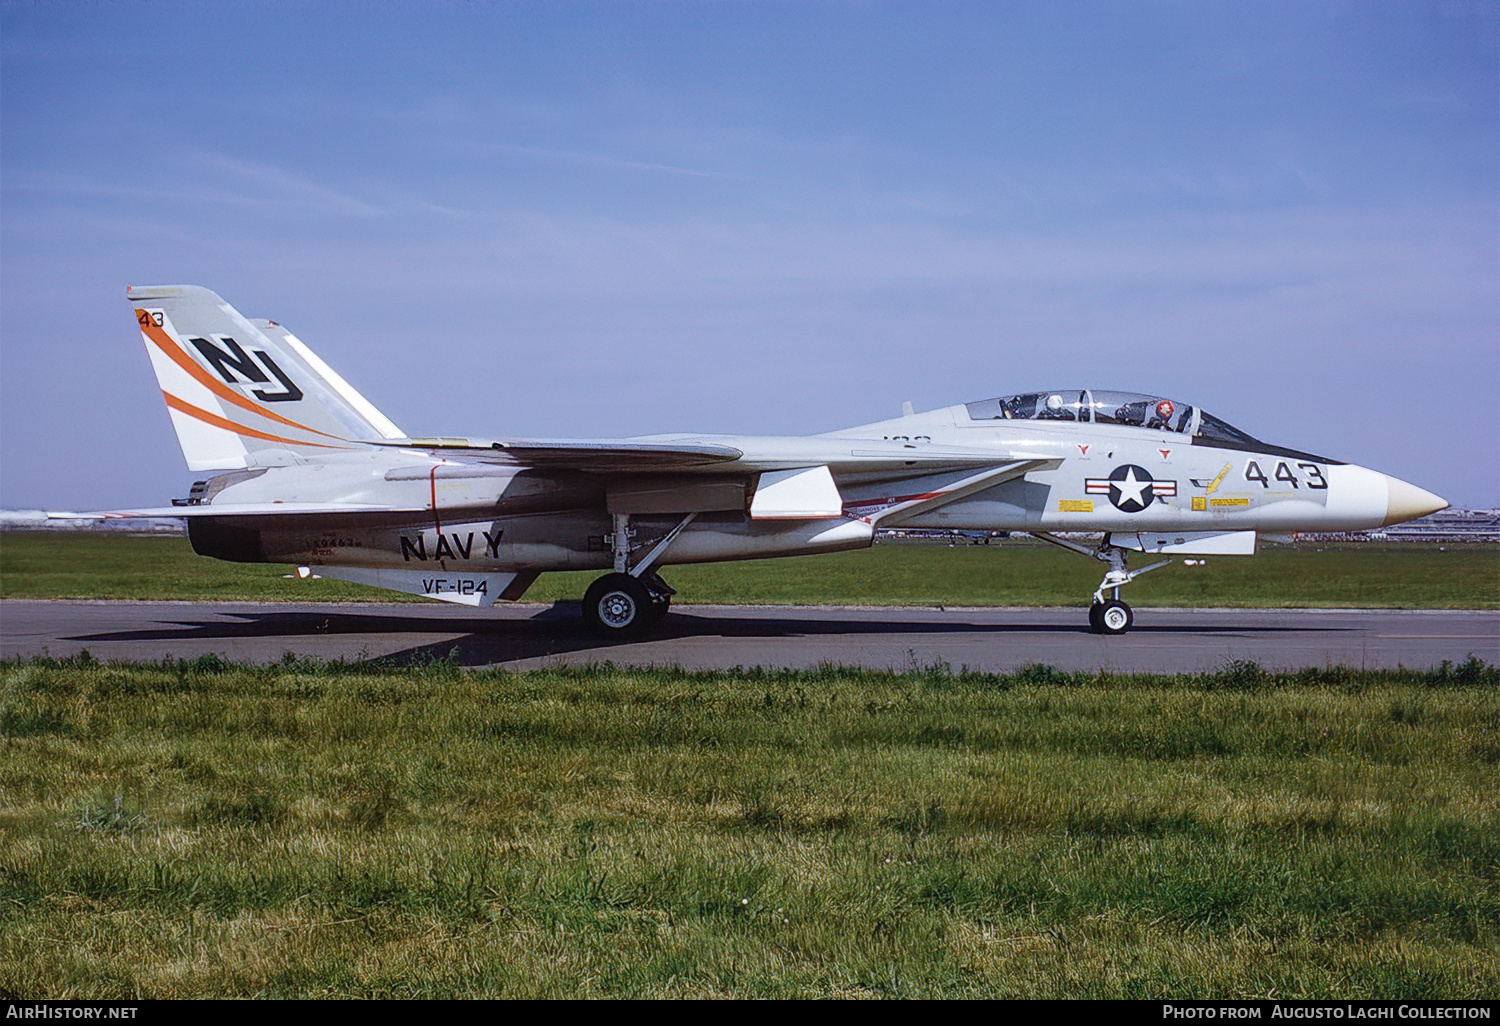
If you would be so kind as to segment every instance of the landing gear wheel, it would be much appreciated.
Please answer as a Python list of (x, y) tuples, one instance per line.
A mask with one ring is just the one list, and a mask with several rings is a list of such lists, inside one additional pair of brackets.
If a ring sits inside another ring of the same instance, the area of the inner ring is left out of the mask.
[(1118, 635), (1126, 633), (1133, 624), (1133, 614), (1130, 606), (1116, 598), (1094, 607), (1098, 611), (1096, 616), (1091, 608), (1091, 622), (1097, 621), (1097, 632), (1106, 635)]
[(1103, 608), (1103, 603), (1095, 601), (1091, 605), (1089, 609), (1088, 616), (1090, 627), (1092, 632), (1097, 634), (1102, 633), (1102, 626), (1100, 620), (1100, 614)]
[(594, 633), (603, 637), (622, 638), (631, 636), (652, 623), (653, 595), (637, 578), (622, 573), (612, 573), (598, 579), (588, 589), (582, 602), (585, 621)]

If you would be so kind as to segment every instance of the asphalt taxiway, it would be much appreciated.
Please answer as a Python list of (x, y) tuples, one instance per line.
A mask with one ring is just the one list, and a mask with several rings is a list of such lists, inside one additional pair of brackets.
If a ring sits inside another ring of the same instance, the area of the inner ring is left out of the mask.
[(463, 666), (501, 666), (518, 669), (557, 665), (678, 666), (689, 669), (850, 665), (879, 669), (921, 668), (939, 664), (998, 673), (1037, 662), (1068, 670), (1186, 672), (1218, 669), (1236, 660), (1251, 660), (1269, 669), (1336, 666), (1427, 668), (1472, 656), (1500, 665), (1500, 612), (1463, 610), (1282, 610), (1138, 608), (1135, 627), (1127, 636), (1101, 637), (1089, 633), (1083, 608), (902, 608), (677, 606), (651, 635), (629, 643), (602, 641), (588, 634), (576, 605), (517, 605), (484, 610), (437, 604), (317, 604), (188, 602), (7, 601), (0, 603), (0, 658), (65, 657), (86, 650), (98, 660), (149, 661), (215, 654), (227, 660), (266, 663), (286, 656), (403, 662), (452, 657)]

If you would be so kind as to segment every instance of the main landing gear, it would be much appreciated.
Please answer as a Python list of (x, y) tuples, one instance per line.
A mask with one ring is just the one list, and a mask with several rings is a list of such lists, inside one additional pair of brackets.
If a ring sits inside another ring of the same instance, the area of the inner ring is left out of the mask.
[(673, 589), (653, 573), (649, 583), (627, 573), (610, 573), (596, 580), (586, 592), (583, 601), (583, 612), (586, 623), (595, 634), (610, 637), (628, 636), (659, 623), (669, 609)]
[(1127, 569), (1126, 562), (1127, 550), (1111, 543), (1111, 535), (1106, 533), (1097, 547), (1093, 548), (1043, 532), (1031, 532), (1039, 539), (1104, 562), (1110, 567), (1095, 594), (1089, 610), (1089, 623), (1093, 633), (1107, 635), (1125, 634), (1133, 625), (1133, 610), (1120, 597), (1120, 588), (1142, 574), (1169, 564), (1171, 560), (1167, 559), (1134, 571)]
[(649, 550), (646, 555), (630, 566), (633, 536), (629, 514), (615, 514), (612, 541), (615, 571), (598, 578), (586, 591), (582, 604), (584, 620), (592, 632), (603, 637), (623, 639), (634, 636), (660, 622), (670, 608), (671, 596), (676, 593), (653, 569), (671, 543), (697, 514), (688, 514)]

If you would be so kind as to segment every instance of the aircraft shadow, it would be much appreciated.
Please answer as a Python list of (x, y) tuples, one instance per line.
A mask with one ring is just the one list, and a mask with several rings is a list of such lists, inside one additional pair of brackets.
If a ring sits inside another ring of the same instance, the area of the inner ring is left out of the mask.
[[(88, 642), (154, 642), (325, 637), (350, 639), (348, 645), (329, 644), (325, 657), (396, 666), (449, 658), (464, 666), (483, 666), (596, 651), (600, 662), (639, 660), (645, 645), (689, 639), (714, 638), (771, 641), (796, 638), (983, 635), (1001, 638), (1027, 635), (1092, 637), (1080, 614), (1077, 623), (995, 623), (956, 618), (939, 621), (898, 618), (834, 620), (788, 615), (753, 617), (696, 612), (673, 612), (644, 637), (630, 642), (598, 638), (589, 633), (575, 603), (560, 603), (525, 620), (462, 613), (438, 618), (399, 614), (308, 610), (225, 612), (222, 619), (167, 620), (151, 628), (99, 632), (72, 636), (68, 640)], [(1161, 638), (1231, 633), (1260, 635), (1358, 630), (1327, 625), (1230, 625), (1220, 624), (1137, 625), (1131, 633)], [(361, 637), (399, 640), (405, 635), (445, 635), (439, 640), (373, 656), (357, 642)], [(671, 664), (670, 654), (653, 662)]]

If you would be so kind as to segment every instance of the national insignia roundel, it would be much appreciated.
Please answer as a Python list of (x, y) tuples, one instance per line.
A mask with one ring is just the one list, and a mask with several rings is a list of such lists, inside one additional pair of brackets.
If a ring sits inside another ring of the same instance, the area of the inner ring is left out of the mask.
[(1107, 478), (1091, 478), (1086, 480), (1086, 494), (1107, 494), (1112, 504), (1124, 513), (1140, 512), (1149, 506), (1157, 495), (1175, 495), (1175, 482), (1156, 482), (1150, 472), (1137, 465), (1127, 464), (1115, 468)]

